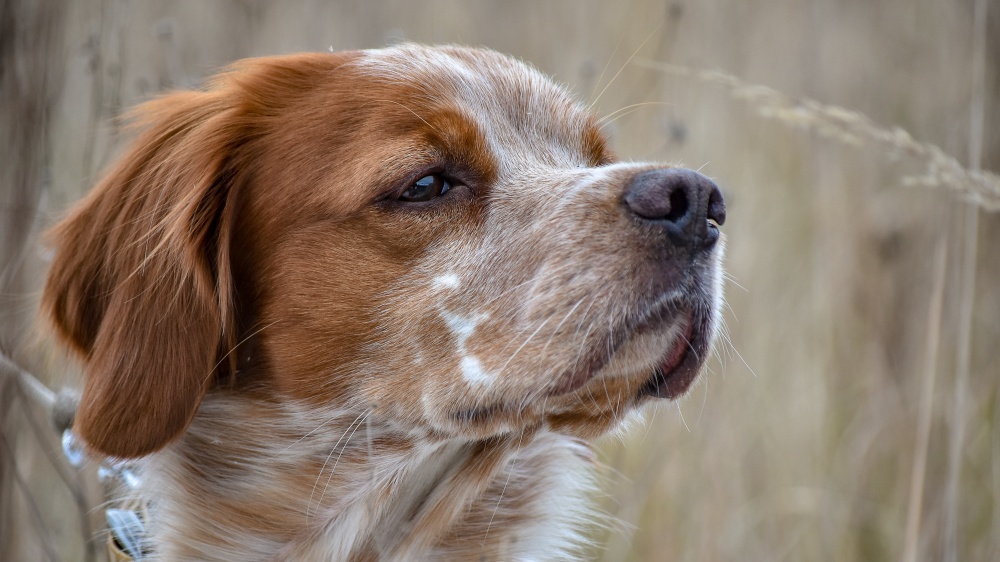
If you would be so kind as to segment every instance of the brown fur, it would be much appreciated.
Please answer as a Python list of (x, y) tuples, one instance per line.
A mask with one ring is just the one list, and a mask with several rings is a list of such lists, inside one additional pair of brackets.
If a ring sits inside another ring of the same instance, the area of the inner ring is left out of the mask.
[[(691, 346), (698, 368), (716, 327), (720, 250), (684, 253), (623, 209), (622, 196), (637, 174), (663, 166), (615, 163), (593, 118), (539, 73), (489, 50), (407, 46), (381, 51), (297, 55), (242, 61), (198, 91), (173, 93), (143, 105), (134, 113), (141, 133), (97, 187), (51, 234), (57, 250), (43, 302), (59, 338), (80, 355), (88, 373), (75, 429), (96, 453), (142, 461), (158, 511), (152, 519), (157, 551), (164, 559), (415, 559), (561, 558), (573, 554), (586, 513), (580, 500), (591, 459), (583, 440), (603, 435), (649, 398), (655, 370), (679, 346)], [(454, 184), (448, 194), (425, 204), (399, 204), (400, 190), (431, 173), (445, 174)], [(698, 341), (683, 341), (684, 324), (694, 323)], [(689, 372), (668, 396), (684, 391), (696, 371)]]

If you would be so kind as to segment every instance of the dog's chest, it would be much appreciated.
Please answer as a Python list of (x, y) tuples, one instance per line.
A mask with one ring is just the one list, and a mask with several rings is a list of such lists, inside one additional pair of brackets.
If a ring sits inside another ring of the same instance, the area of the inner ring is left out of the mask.
[(390, 432), (367, 422), (363, 414), (343, 414), (298, 424), (300, 428), (263, 432), (269, 416), (218, 415), (214, 410), (226, 404), (209, 401), (183, 441), (146, 461), (146, 497), (154, 507), (151, 527), (158, 544), (170, 549), (157, 554), (165, 560), (431, 560), (570, 559), (581, 543), (581, 533), (593, 517), (586, 496), (592, 485), (592, 452), (584, 443), (548, 431), (485, 442), (436, 442)]

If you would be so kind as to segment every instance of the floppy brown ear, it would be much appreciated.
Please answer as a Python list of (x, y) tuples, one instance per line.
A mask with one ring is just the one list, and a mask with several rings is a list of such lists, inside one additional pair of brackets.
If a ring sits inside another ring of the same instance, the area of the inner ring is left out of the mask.
[(76, 209), (50, 232), (56, 252), (43, 297), (43, 306), (60, 336), (84, 357), (86, 381), (74, 428), (92, 448), (114, 457), (134, 457), (153, 452), (181, 434), (192, 418), (215, 372), (229, 367), (219, 361), (231, 347), (233, 335), (232, 286), (228, 252), (234, 212), (233, 188), (228, 170), (231, 151), (241, 137), (232, 93), (222, 90), (171, 94), (140, 107), (136, 114), (145, 130), (118, 164)]
[(300, 100), (318, 85), (328, 83), (333, 71), (357, 53), (326, 53), (244, 60), (216, 78), (205, 91), (173, 93), (140, 106), (134, 115), (143, 132), (100, 184), (51, 233), (56, 252), (41, 304), (59, 336), (85, 359), (86, 381), (74, 429), (95, 450), (116, 457), (137, 457), (157, 450), (184, 433), (214, 377), (235, 372), (236, 325), (230, 248), (243, 170), (254, 164), (254, 145), (274, 127), (289, 128), (280, 109)]

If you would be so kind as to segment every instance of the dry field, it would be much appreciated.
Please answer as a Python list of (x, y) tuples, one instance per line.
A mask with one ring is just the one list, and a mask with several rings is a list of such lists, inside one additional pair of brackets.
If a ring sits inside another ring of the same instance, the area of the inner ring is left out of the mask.
[[(993, 0), (631, 0), (404, 1), (126, 0), (0, 0), (0, 348), (53, 387), (77, 384), (75, 368), (30, 331), (47, 256), (38, 233), (90, 187), (121, 141), (113, 119), (124, 109), (165, 89), (196, 85), (204, 76), (236, 58), (296, 51), (376, 47), (401, 40), (490, 46), (532, 62), (593, 104), (622, 158), (682, 163), (712, 176), (723, 186), (728, 202), (727, 333), (708, 374), (684, 400), (649, 411), (647, 422), (602, 443), (606, 491), (598, 500), (617, 522), (595, 532), (595, 560), (749, 561), (1000, 560), (1000, 179), (984, 170), (1000, 171), (1000, 5)], [(0, 366), (0, 560), (90, 560), (104, 556), (86, 540), (100, 535), (102, 494), (92, 466), (78, 473), (61, 464), (56, 438)]]

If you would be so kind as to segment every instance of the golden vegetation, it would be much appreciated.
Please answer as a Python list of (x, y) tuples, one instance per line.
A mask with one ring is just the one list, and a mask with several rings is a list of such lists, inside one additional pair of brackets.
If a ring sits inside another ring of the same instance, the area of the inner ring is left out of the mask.
[[(188, 86), (234, 58), (293, 51), (375, 47), (396, 39), (486, 45), (532, 62), (594, 103), (619, 154), (626, 158), (677, 161), (700, 169), (724, 186), (729, 207), (727, 335), (708, 374), (686, 399), (651, 411), (648, 422), (602, 444), (608, 484), (600, 502), (620, 523), (596, 533), (595, 559), (656, 561), (833, 560), (840, 562), (907, 559), (1000, 560), (1000, 217), (1000, 125), (1000, 9), (987, 0), (695, 1), (613, 3), (591, 0), (484, 2), (216, 2), (131, 3), (120, 0), (84, 0), (59, 9), (48, 51), (38, 51), (26, 68), (49, 69), (32, 94), (50, 105), (45, 117), (30, 125), (46, 132), (32, 199), (3, 208), (2, 228), (15, 224), (11, 217), (40, 217), (16, 263), (5, 253), (3, 277), (0, 330), (5, 348), (54, 386), (72, 380), (59, 363), (28, 347), (24, 335), (46, 262), (37, 231), (85, 192), (119, 140), (112, 120), (123, 109), (166, 87)], [(73, 494), (64, 493), (42, 460), (38, 439), (10, 421), (0, 429), (18, 427), (17, 464), (32, 495), (17, 491), (5, 499), (0, 558), (41, 559), (53, 549), (65, 560), (84, 558)]]

